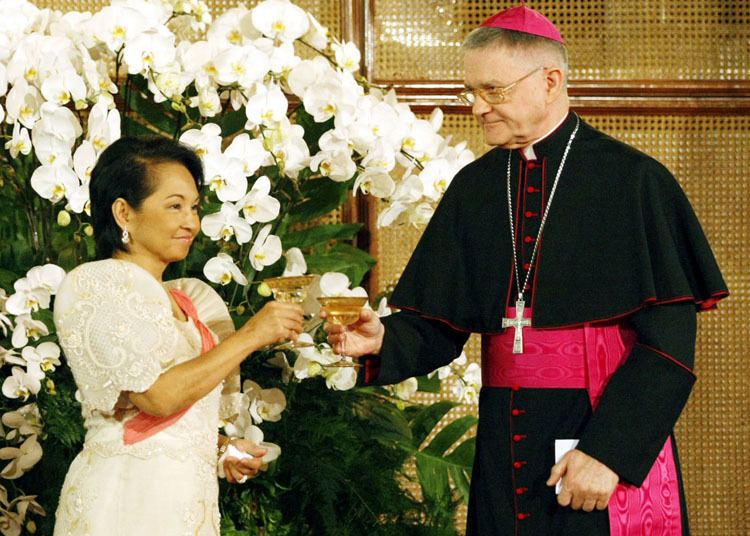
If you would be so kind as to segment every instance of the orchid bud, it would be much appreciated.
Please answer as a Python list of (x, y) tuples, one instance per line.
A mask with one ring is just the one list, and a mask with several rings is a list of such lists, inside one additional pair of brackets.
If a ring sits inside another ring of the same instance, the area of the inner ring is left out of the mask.
[(242, 315), (245, 313), (246, 309), (244, 305), (238, 305), (236, 308), (236, 313), (241, 316)]
[(35, 534), (37, 529), (35, 522), (33, 520), (29, 520), (26, 524), (26, 530), (31, 534)]
[(93, 236), (94, 231), (92, 226), (90, 224), (86, 224), (83, 229), (84, 233), (89, 237)]
[(65, 210), (62, 210), (58, 213), (57, 218), (57, 222), (60, 227), (67, 227), (71, 222), (71, 217), (69, 213)]
[(269, 297), (272, 295), (272, 291), (271, 287), (267, 284), (266, 283), (262, 283), (258, 286), (257, 291), (259, 295), (265, 297)]

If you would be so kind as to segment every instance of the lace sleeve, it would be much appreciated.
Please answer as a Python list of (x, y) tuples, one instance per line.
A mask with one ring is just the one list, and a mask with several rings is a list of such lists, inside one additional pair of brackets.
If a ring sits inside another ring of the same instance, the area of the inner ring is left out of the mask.
[(84, 264), (72, 271), (63, 282), (56, 298), (54, 317), (59, 339), (82, 396), (84, 409), (111, 412), (122, 391), (143, 392), (151, 386), (171, 360), (178, 334), (173, 322), (168, 296), (159, 283), (144, 270), (128, 262), (111, 259)]

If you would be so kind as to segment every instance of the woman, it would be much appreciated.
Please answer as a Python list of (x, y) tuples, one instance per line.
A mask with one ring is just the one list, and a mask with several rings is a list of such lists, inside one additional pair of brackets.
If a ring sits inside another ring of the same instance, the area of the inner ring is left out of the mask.
[[(303, 311), (298, 305), (270, 302), (235, 332), (224, 301), (207, 284), (193, 278), (162, 282), (162, 274), (170, 263), (184, 259), (199, 229), (198, 202), (203, 175), (200, 161), (192, 151), (172, 140), (121, 138), (104, 151), (93, 171), (90, 183), (92, 220), (98, 260), (79, 266), (68, 274), (57, 295), (54, 314), (58, 335), (78, 385), (87, 433), (83, 449), (72, 463), (62, 489), (54, 535), (215, 535), (219, 536), (217, 457), (228, 448), (229, 439), (218, 435), (220, 409), (232, 405), (221, 399), (239, 388), (238, 365), (254, 351), (281, 340), (296, 339), (302, 328)], [(232, 445), (254, 458), (225, 457), (220, 462), (229, 482), (241, 482), (257, 473), (265, 451), (246, 440), (232, 440)], [(231, 406), (221, 418), (231, 417)]]

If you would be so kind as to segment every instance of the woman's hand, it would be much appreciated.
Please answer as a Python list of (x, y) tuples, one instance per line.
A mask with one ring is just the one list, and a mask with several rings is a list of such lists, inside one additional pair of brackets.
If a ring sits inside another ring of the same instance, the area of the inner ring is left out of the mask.
[(251, 337), (257, 345), (256, 349), (272, 344), (289, 340), (294, 341), (302, 331), (302, 325), (304, 318), (304, 311), (300, 305), (274, 301), (270, 301), (238, 330), (241, 335)]
[(247, 481), (247, 479), (255, 477), (263, 464), (262, 457), (266, 454), (267, 450), (258, 446), (253, 442), (245, 439), (233, 439), (232, 444), (239, 450), (248, 453), (254, 457), (239, 459), (235, 457), (228, 457), (224, 459), (223, 467), (227, 482), (234, 484), (241, 484)]

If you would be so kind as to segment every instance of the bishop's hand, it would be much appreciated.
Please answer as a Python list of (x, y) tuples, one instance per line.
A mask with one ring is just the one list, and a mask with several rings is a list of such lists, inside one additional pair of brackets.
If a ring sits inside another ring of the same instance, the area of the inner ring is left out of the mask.
[[(325, 324), (324, 329), (328, 335), (328, 340), (335, 352), (353, 357), (358, 357), (379, 353), (382, 345), (385, 329), (377, 314), (371, 309), (363, 308), (360, 313), (359, 320), (347, 326), (335, 324), (329, 321)], [(326, 312), (321, 312), (321, 318), (327, 319)]]
[(569, 452), (556, 464), (552, 468), (550, 477), (547, 482), (547, 486), (555, 486), (560, 479), (562, 479), (562, 489), (557, 499), (559, 504), (564, 507), (570, 506), (574, 510), (582, 509), (588, 512), (606, 509), (609, 501), (619, 481), (618, 475), (601, 462), (579, 450), (575, 449)]

